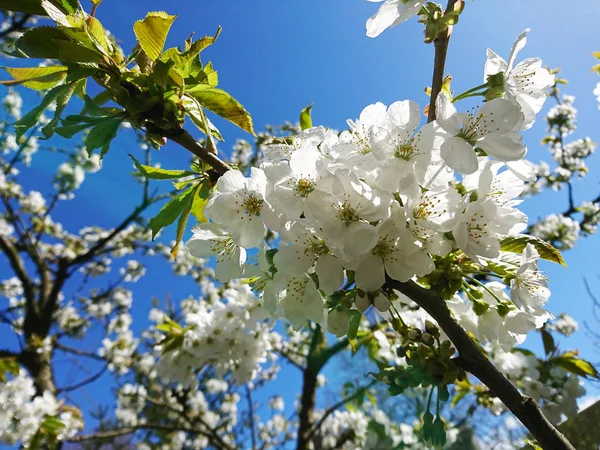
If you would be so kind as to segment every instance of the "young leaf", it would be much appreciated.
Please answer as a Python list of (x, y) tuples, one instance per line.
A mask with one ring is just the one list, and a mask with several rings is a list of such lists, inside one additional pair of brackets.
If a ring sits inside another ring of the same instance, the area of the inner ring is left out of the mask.
[(208, 222), (203, 213), (204, 208), (208, 202), (212, 190), (210, 181), (208, 179), (197, 185), (194, 195), (192, 205), (190, 211), (199, 222)]
[(300, 116), (300, 125), (302, 130), (305, 130), (313, 127), (312, 122), (311, 112), (313, 105), (311, 104), (302, 110)]
[(233, 123), (249, 133), (254, 134), (252, 119), (250, 115), (239, 102), (226, 92), (222, 90), (214, 88), (195, 90), (190, 93), (200, 104), (209, 110)]
[(104, 28), (101, 23), (97, 18), (91, 16), (87, 18), (86, 22), (89, 32), (89, 34), (97, 49), (101, 51), (106, 54), (110, 53), (109, 52), (109, 46)]
[(202, 38), (195, 41), (188, 49), (183, 52), (176, 48), (170, 48), (166, 50), (160, 59), (166, 61), (170, 60), (174, 62), (175, 66), (179, 68), (183, 68), (186, 66), (199, 55), (201, 51), (213, 44), (221, 33), (222, 28), (220, 26), (214, 36), (205, 36)]
[(540, 255), (541, 258), (560, 264), (566, 268), (566, 264), (562, 256), (558, 250), (550, 244), (537, 237), (527, 235), (523, 235), (507, 236), (500, 241), (500, 249), (507, 252), (522, 253), (522, 252), (528, 244), (532, 244), (536, 249)]
[(45, 67), (19, 68), (13, 68), (3, 67), (14, 79), (9, 81), (0, 81), (1, 84), (9, 86), (20, 85), (36, 90), (45, 90), (50, 89), (60, 83), (67, 76), (67, 67), (63, 66), (49, 66)]
[(145, 19), (137, 21), (134, 25), (134, 31), (137, 39), (140, 45), (146, 54), (151, 60), (155, 61), (162, 53), (170, 27), (177, 16), (171, 16), (164, 12), (149, 12)]
[(195, 197), (197, 197), (197, 192), (200, 186), (195, 186), (191, 195), (187, 197), (183, 202), (183, 206), (182, 211), (177, 224), (176, 233), (176, 241), (174, 246), (171, 251), (171, 254), (175, 260), (178, 255), (178, 250), (183, 237), (192, 206), (194, 202)]
[(558, 357), (554, 360), (559, 366), (568, 371), (577, 375), (585, 377), (589, 376), (597, 379), (600, 377), (597, 371), (592, 364), (582, 359), (577, 358), (572, 356), (567, 356), (563, 355), (563, 356)]
[(545, 354), (548, 355), (552, 353), (556, 348), (556, 347), (553, 336), (544, 328), (541, 329), (542, 338)]
[(142, 175), (149, 179), (163, 180), (174, 179), (178, 179), (187, 176), (192, 175), (196, 175), (195, 172), (188, 171), (184, 170), (168, 170), (145, 165), (142, 165), (132, 154), (128, 155), (132, 158), (136, 167)]
[(71, 85), (59, 85), (48, 91), (39, 105), (28, 113), (15, 123), (15, 127), (17, 138), (19, 138), (30, 129), (35, 126), (43, 113), (49, 105), (71, 88)]
[(8, 373), (14, 376), (18, 375), (20, 371), (20, 367), (16, 360), (16, 358), (12, 357), (5, 357), (0, 359), (0, 382), (6, 382), (6, 374)]
[(56, 107), (53, 118), (47, 125), (42, 128), (42, 133), (46, 138), (50, 138), (54, 133), (58, 125), (61, 115), (74, 93), (80, 88), (81, 84), (85, 84), (85, 80), (81, 80), (74, 83), (69, 84), (70, 88), (66, 90), (59, 95), (56, 100)]
[[(59, 59), (60, 53), (59, 43), (68, 40), (67, 35), (61, 30), (55, 27), (42, 26), (44, 27), (33, 28), (27, 31), (19, 38), (15, 45), (18, 51), (29, 58), (36, 58)], [(19, 56), (17, 53), (13, 56)]]
[(152, 239), (154, 239), (157, 233), (164, 227), (171, 225), (180, 215), (186, 207), (186, 206), (191, 199), (195, 186), (193, 186), (165, 204), (158, 214), (158, 215), (150, 220), (149, 225), (152, 231)]
[(101, 148), (101, 158), (108, 151), (110, 143), (115, 137), (120, 126), (123, 121), (123, 117), (109, 117), (99, 122), (92, 128), (85, 141), (88, 154), (91, 155), (94, 149)]

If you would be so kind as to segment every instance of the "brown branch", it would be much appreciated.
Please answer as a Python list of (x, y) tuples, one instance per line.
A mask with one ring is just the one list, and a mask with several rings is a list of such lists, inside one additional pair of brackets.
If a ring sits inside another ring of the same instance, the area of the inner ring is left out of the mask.
[(250, 424), (251, 436), (252, 450), (256, 450), (257, 446), (256, 432), (255, 423), (254, 413), (254, 409), (251, 392), (250, 388), (247, 383), (245, 386), (246, 395), (246, 399), (248, 404), (248, 411)]
[(181, 134), (174, 136), (168, 136), (169, 139), (187, 149), (201, 160), (210, 165), (215, 171), (218, 176), (221, 176), (231, 169), (226, 163), (221, 160), (218, 156), (211, 152), (205, 147), (201, 146), (186, 130), (182, 130)]
[(314, 423), (314, 419), (313, 415), (316, 402), (317, 378), (320, 370), (326, 361), (319, 357), (321, 350), (326, 343), (321, 328), (317, 325), (313, 332), (309, 353), (307, 359), (307, 365), (303, 372), (303, 380), (301, 397), (300, 401), (299, 422), (296, 450), (308, 450), (310, 441), (310, 433)]
[(379, 381), (376, 380), (363, 387), (357, 390), (351, 395), (344, 398), (337, 403), (327, 409), (324, 414), (320, 419), (313, 427), (309, 434), (309, 439), (319, 430), (327, 418), (346, 403), (353, 400), (361, 395)]
[(33, 283), (30, 279), (25, 268), (23, 261), (19, 255), (17, 250), (11, 241), (6, 236), (0, 235), (0, 249), (6, 256), (10, 265), (16, 276), (22, 284), (27, 305), (28, 308), (35, 305), (35, 288)]
[(66, 442), (74, 443), (98, 440), (112, 439), (134, 433), (140, 430), (155, 430), (171, 432), (177, 432), (181, 431), (196, 434), (205, 435), (202, 431), (194, 428), (182, 426), (178, 424), (170, 425), (151, 423), (141, 424), (135, 426), (122, 428), (114, 430), (103, 431), (82, 435), (75, 436), (66, 440)]
[(109, 364), (107, 362), (102, 368), (102, 369), (95, 374), (86, 379), (72, 385), (67, 386), (59, 388), (57, 388), (57, 393), (70, 392), (81, 388), (97, 380), (105, 373), (108, 368)]
[[(428, 115), (428, 123), (434, 121), (436, 118), (436, 103), (437, 97), (441, 90), (443, 84), (445, 67), (448, 47), (451, 33), (452, 33), (452, 26), (449, 26), (447, 32), (437, 37), (434, 41), (435, 54), (434, 59), (434, 68), (432, 82), (432, 87)], [(449, 0), (446, 8), (446, 12), (450, 11), (458, 0)]]
[(106, 358), (100, 356), (94, 353), (85, 351), (84, 350), (68, 347), (63, 345), (58, 342), (54, 342), (54, 347), (66, 353), (74, 354), (74, 355), (86, 357), (94, 359), (98, 361), (106, 362)]
[(489, 388), (523, 424), (537, 440), (544, 450), (575, 450), (562, 434), (548, 421), (534, 399), (521, 394), (515, 386), (495, 367), (477, 346), (464, 329), (456, 322), (443, 298), (433, 291), (423, 288), (413, 282), (403, 283), (389, 279), (385, 282), (387, 287), (400, 291), (414, 301), (433, 317), (455, 346), (459, 354), (457, 361), (461, 367), (475, 376)]

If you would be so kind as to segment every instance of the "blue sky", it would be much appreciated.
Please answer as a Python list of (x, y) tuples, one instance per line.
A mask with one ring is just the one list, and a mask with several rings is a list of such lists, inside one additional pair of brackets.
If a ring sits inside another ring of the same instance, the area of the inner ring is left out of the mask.
[[(104, 0), (98, 11), (98, 17), (118, 38), (126, 52), (135, 46), (132, 24), (150, 10), (163, 10), (179, 16), (173, 27), (168, 45), (179, 45), (193, 30), (197, 36), (214, 33), (219, 24), (224, 29), (215, 45), (203, 53), (204, 61), (212, 60), (219, 73), (221, 87), (234, 95), (252, 113), (257, 131), (265, 125), (297, 120), (299, 110), (314, 102), (313, 123), (343, 129), (347, 118), (355, 118), (366, 105), (379, 101), (388, 104), (397, 100), (412, 99), (424, 106), (428, 101), (423, 89), (431, 83), (433, 47), (422, 43), (422, 27), (414, 20), (385, 32), (377, 40), (365, 37), (365, 22), (378, 6), (363, 0), (179, 0), (168, 2), (161, 0)], [(600, 78), (589, 71), (594, 62), (591, 52), (600, 48), (596, 30), (600, 15), (600, 1), (580, 0), (567, 5), (561, 0), (507, 0), (501, 1), (467, 0), (465, 11), (451, 38), (447, 70), (453, 77), (453, 90), (460, 92), (481, 83), (487, 46), (506, 58), (516, 36), (526, 28), (532, 29), (522, 57), (539, 56), (551, 67), (561, 67), (563, 76), (571, 82), (563, 91), (577, 97), (575, 106), (580, 110), (579, 129), (574, 137), (588, 136), (600, 141), (598, 129), (600, 113), (591, 91)], [(132, 210), (141, 195), (130, 177), (131, 165), (126, 153), (137, 152), (134, 134), (126, 132), (113, 146), (105, 161), (105, 168), (89, 178), (68, 207), (58, 211), (56, 219), (62, 220), (72, 231), (93, 223), (111, 227)], [(587, 277), (593, 286), (600, 288), (599, 270), (594, 262), (599, 249), (600, 236), (582, 239), (577, 248), (564, 254), (569, 269), (550, 264), (542, 264), (551, 281), (552, 297), (548, 307), (553, 313), (568, 312), (581, 323), (591, 315), (591, 302), (584, 291), (583, 277)], [(135, 287), (134, 318), (144, 319), (151, 297), (171, 292), (175, 298), (197, 293), (197, 287), (168, 275), (162, 275), (158, 284), (156, 276), (148, 277)], [(45, 192), (57, 162), (55, 156), (38, 154), (32, 168), (22, 174), (26, 188)], [(567, 208), (566, 194), (550, 192), (525, 202), (523, 207), (532, 220)], [(589, 162), (591, 174), (575, 186), (576, 201), (594, 198), (599, 192), (600, 159), (593, 156)], [(188, 161), (187, 151), (168, 145), (153, 157), (165, 168), (184, 168)], [(582, 356), (593, 361), (600, 361), (600, 355), (583, 330), (563, 342), (565, 347), (579, 348)], [(538, 144), (546, 126), (540, 121), (525, 136), (531, 160), (549, 159), (549, 153)], [(228, 123), (215, 120), (227, 141), (220, 147), (226, 153), (237, 137), (252, 138)], [(165, 264), (151, 263), (155, 276), (165, 270)], [(94, 395), (109, 388), (107, 383), (89, 391)], [(536, 335), (528, 345), (541, 348)], [(54, 145), (68, 145), (64, 140), (54, 139)], [(277, 388), (294, 395), (288, 387), (282, 385)]]

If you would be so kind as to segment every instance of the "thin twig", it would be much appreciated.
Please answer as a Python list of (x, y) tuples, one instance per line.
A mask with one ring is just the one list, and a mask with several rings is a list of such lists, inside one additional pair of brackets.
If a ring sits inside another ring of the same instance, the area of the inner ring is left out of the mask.
[[(436, 118), (436, 101), (443, 85), (445, 66), (449, 42), (452, 30), (452, 26), (449, 26), (447, 32), (437, 37), (434, 41), (435, 54), (434, 59), (434, 69), (433, 73), (431, 94), (428, 115), (428, 122), (433, 122)], [(449, 0), (447, 6), (446, 11), (450, 11), (454, 6), (457, 0)]]

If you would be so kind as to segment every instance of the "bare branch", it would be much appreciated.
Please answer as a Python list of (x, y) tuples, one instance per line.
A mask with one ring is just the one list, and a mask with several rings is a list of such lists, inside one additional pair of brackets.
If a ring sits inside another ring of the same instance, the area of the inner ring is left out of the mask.
[[(430, 101), (428, 115), (428, 122), (433, 122), (436, 118), (436, 103), (437, 97), (441, 90), (443, 84), (445, 67), (447, 53), (452, 27), (449, 26), (446, 34), (441, 35), (434, 40), (435, 55), (434, 58), (434, 68)], [(454, 6), (457, 0), (449, 0), (447, 6), (446, 11), (450, 11)]]

